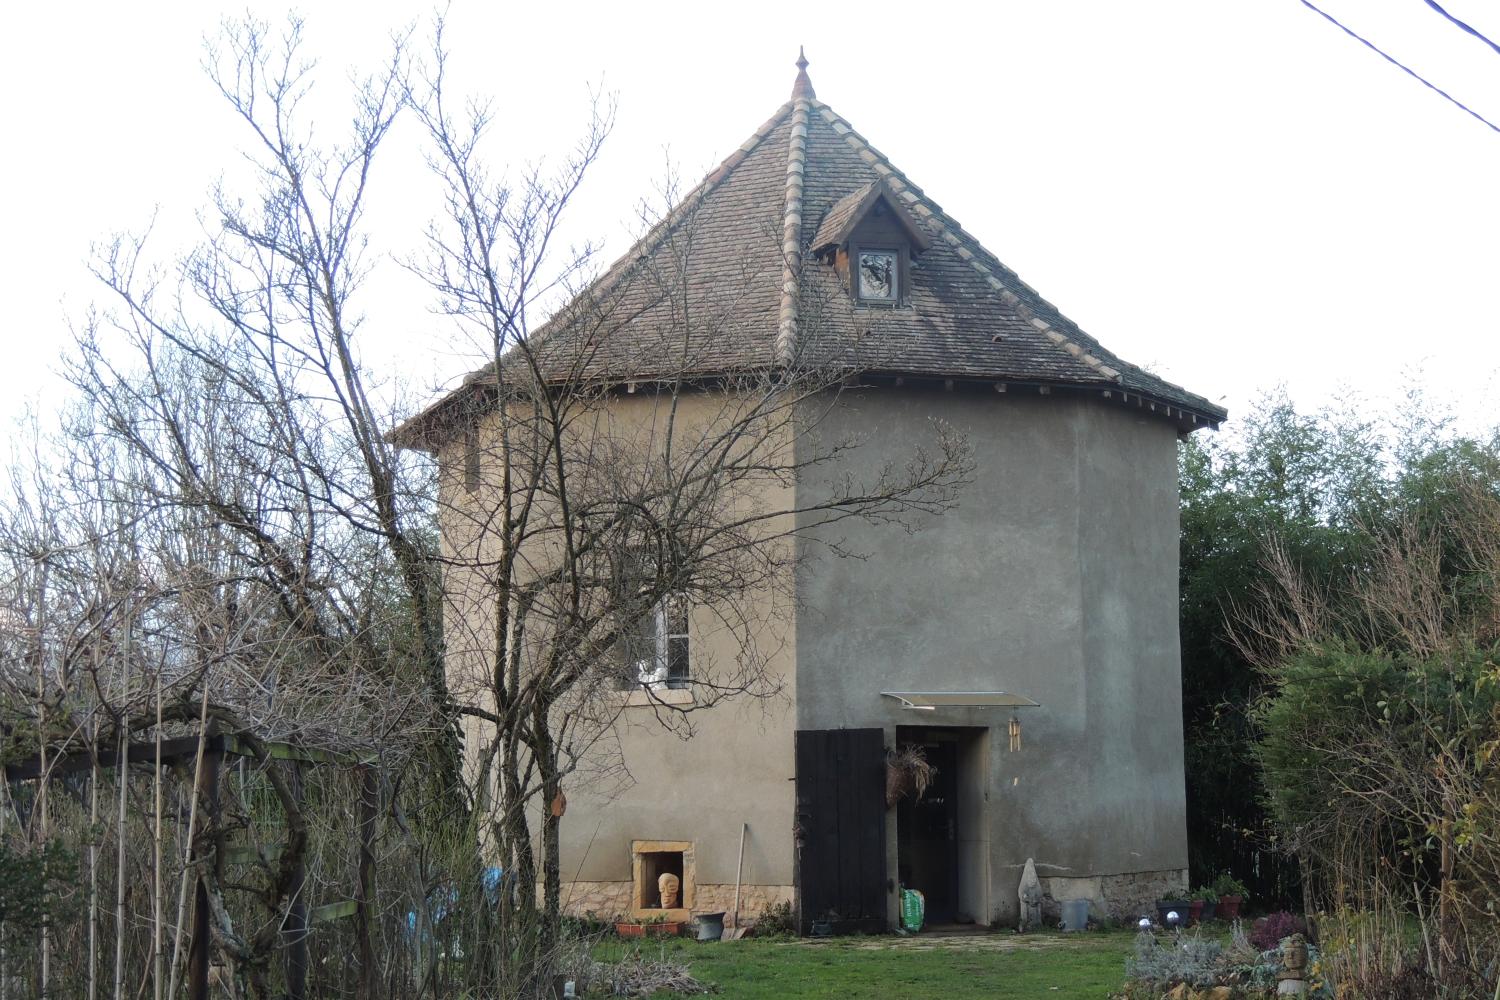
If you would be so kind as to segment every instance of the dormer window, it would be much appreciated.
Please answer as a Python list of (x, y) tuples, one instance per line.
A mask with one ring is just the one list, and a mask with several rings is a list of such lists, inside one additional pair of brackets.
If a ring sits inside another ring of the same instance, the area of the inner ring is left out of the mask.
[(894, 307), (910, 304), (911, 258), (930, 247), (930, 239), (883, 182), (873, 181), (847, 195), (827, 211), (813, 240), (812, 249), (817, 256), (834, 266), (851, 298), (857, 305)]
[(860, 248), (857, 253), (857, 298), (862, 301), (894, 304), (900, 300), (900, 269), (901, 253), (895, 249), (872, 249)]

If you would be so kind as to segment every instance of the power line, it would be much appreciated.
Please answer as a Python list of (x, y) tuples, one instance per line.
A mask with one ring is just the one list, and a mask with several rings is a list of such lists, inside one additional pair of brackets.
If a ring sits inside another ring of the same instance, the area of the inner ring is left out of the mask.
[(1427, 5), (1456, 26), (1483, 42), (1500, 55), (1500, 46), (1492, 41), (1470, 25), (1450, 14), (1435, 0), (1425, 0)]
[(1364, 38), (1312, 3), (1308, 0), (1299, 0), (1303, 5), (1323, 17), (1350, 36), (1375, 52), (1383, 58), (1479, 121), (1495, 132), (1500, 133), (1500, 127), (1464, 104)]

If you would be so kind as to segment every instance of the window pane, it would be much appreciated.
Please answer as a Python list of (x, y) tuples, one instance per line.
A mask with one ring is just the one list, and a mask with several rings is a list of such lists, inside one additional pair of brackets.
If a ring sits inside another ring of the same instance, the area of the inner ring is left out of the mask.
[(858, 294), (861, 299), (892, 300), (896, 297), (896, 254), (889, 251), (860, 251), (859, 256), (858, 279)]
[(620, 644), (621, 660), (620, 685), (628, 689), (651, 683), (656, 672), (657, 639), (656, 634), (657, 615), (651, 611), (627, 631)]
[(688, 631), (688, 605), (685, 595), (675, 592), (666, 599), (665, 616), (666, 634), (670, 636), (685, 636)]
[(667, 687), (672, 688), (686, 688), (689, 677), (689, 646), (687, 637), (675, 637), (668, 640), (667, 655), (668, 659), (666, 675)]
[(464, 487), (471, 492), (477, 491), (480, 485), (481, 467), (480, 443), (477, 425), (471, 424), (466, 429), (464, 437)]

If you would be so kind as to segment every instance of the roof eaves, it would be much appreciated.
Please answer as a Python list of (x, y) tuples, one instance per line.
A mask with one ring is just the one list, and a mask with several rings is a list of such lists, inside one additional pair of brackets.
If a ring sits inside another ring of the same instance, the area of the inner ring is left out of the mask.
[(447, 436), (446, 429), (458, 422), (458, 418), (464, 411), (460, 404), (477, 391), (478, 382), (472, 374), (461, 384), (383, 434), (385, 440), (399, 448), (434, 453)]

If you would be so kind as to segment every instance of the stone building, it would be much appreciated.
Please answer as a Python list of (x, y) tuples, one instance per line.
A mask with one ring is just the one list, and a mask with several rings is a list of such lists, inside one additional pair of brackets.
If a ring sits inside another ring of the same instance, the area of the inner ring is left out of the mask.
[[(706, 372), (773, 366), (793, 352), (840, 351), (865, 358), (820, 419), (823, 436), (859, 431), (866, 443), (845, 460), (869, 475), (928, 440), (936, 417), (968, 436), (975, 469), (956, 506), (914, 534), (858, 522), (840, 524), (840, 540), (864, 558), (825, 558), (816, 527), (796, 537), (791, 599), (779, 606), (764, 658), (781, 691), (774, 700), (728, 700), (699, 716), (687, 741), (658, 725), (659, 707), (694, 703), (698, 663), (733, 655), (690, 606), (663, 609), (632, 692), (622, 692), (614, 746), (633, 780), (594, 785), (582, 771), (563, 782), (569, 805), (561, 829), (565, 906), (609, 915), (658, 910), (657, 875), (680, 876), (683, 913), (729, 909), (739, 879), (744, 914), (790, 900), (806, 922), (831, 917), (847, 928), (891, 926), (902, 885), (923, 890), (934, 922), (1005, 923), (1017, 917), (1016, 884), (1029, 857), (1054, 900), (1088, 897), (1097, 913), (1134, 914), (1163, 892), (1185, 888), (1187, 863), (1177, 606), (1178, 554), (1177, 439), (1225, 418), (1224, 409), (1115, 356), (1035, 293), (815, 94), (802, 60), (791, 98), (590, 291), (606, 288), (626, 269), (669, 253), (675, 220), (694, 220), (684, 301), (720, 320), (696, 356)], [(398, 440), (436, 452), (448, 483), (485, 432), (453, 417), (464, 387), (397, 432)], [(647, 396), (651, 364), (606, 342), (590, 376), (617, 389), (621, 413)], [(925, 795), (886, 802), (887, 752), (914, 746), (937, 771)], [(636, 347), (666, 320), (642, 307), (612, 333)]]

